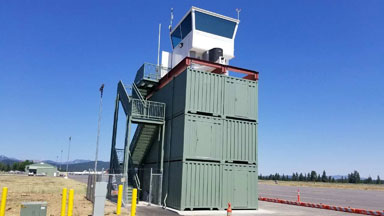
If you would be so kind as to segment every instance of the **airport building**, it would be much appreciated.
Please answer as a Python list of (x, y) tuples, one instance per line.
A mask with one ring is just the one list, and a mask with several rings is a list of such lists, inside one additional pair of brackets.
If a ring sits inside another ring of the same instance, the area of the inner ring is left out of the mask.
[(43, 163), (34, 163), (36, 164), (27, 165), (25, 169), (25, 173), (26, 171), (29, 175), (30, 174), (41, 176), (51, 176), (49, 177), (57, 176), (57, 167), (54, 166), (49, 164)]

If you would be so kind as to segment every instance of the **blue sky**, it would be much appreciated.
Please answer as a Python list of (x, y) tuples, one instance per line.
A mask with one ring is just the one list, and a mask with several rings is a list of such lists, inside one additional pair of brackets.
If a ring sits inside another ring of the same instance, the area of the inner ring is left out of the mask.
[(379, 0), (365, 1), (360, 0), (276, 1), (115, 1), (18, 1), (4, 0), (0, 5), (0, 154), (23, 159), (56, 159), (62, 148), (66, 159), (68, 137), (72, 136), (71, 159), (93, 159), (96, 140), (99, 94), (98, 89), (101, 83), (105, 83), (105, 91), (99, 157), (103, 160), (109, 160), (116, 84), (120, 80), (130, 83), (142, 62), (156, 62), (158, 24), (163, 23), (161, 50), (171, 50), (167, 27), (169, 23), (170, 7), (174, 8), (176, 23), (192, 5), (236, 18), (236, 8), (241, 8), (240, 22), (235, 45), (235, 58), (230, 64), (260, 71), (259, 100), (259, 168), (261, 173), (267, 174), (276, 172), (290, 174), (294, 171), (303, 172), (327, 170), (329, 174), (344, 174), (356, 169), (364, 176), (384, 175), (384, 27), (384, 2)]

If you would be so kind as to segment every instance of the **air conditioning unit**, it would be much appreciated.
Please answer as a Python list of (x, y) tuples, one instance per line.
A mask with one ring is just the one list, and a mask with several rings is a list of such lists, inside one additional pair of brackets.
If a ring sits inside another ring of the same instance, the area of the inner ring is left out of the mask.
[(20, 216), (46, 216), (47, 212), (47, 202), (23, 202), (21, 205), (21, 209)]

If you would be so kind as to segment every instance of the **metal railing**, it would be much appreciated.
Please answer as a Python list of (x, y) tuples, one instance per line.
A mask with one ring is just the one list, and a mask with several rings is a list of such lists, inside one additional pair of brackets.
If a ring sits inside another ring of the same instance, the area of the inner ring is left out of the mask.
[(143, 102), (143, 101), (139, 99), (131, 98), (130, 103), (131, 107), (131, 113), (132, 117), (140, 118), (144, 119), (153, 120), (164, 120), (165, 116), (165, 103), (151, 101), (147, 101)]
[(170, 68), (164, 67), (154, 64), (148, 63), (144, 63), (139, 69), (136, 74), (135, 80), (134, 83), (139, 84), (140, 81), (144, 79), (157, 82), (161, 77), (162, 72), (164, 74), (170, 71)]

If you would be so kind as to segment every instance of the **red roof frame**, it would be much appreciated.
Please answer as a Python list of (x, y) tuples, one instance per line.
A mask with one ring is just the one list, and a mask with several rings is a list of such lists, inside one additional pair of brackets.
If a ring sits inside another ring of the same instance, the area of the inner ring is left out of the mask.
[(230, 71), (245, 74), (247, 75), (242, 78), (244, 79), (253, 80), (255, 81), (259, 79), (259, 72), (253, 70), (245, 69), (233, 66), (220, 64), (203, 60), (189, 57), (186, 57), (178, 64), (171, 70), (159, 80), (159, 84), (155, 87), (155, 89), (146, 97), (149, 98), (153, 95), (153, 93), (162, 88), (171, 81), (173, 77), (175, 77), (184, 71), (187, 67), (192, 65), (193, 64), (197, 64), (215, 68), (215, 70), (211, 72), (213, 73), (220, 74), (224, 74), (228, 71)]

